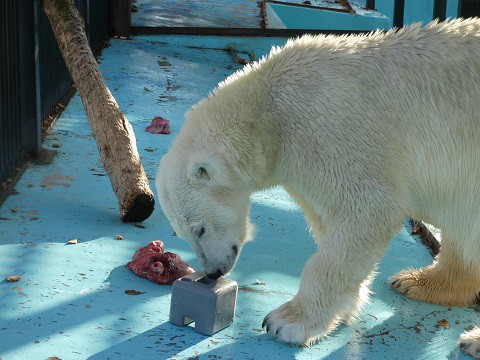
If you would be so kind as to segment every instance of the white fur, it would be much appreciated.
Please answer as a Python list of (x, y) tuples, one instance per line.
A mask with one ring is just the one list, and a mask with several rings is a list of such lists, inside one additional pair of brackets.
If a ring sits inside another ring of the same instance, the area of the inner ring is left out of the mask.
[(480, 359), (480, 327), (474, 327), (473, 329), (461, 335), (460, 346), (464, 351), (478, 359)]
[[(403, 274), (398, 287), (406, 294), (413, 287), (420, 289), (412, 297), (433, 302), (470, 304), (480, 289), (480, 20), (470, 19), (428, 25), (423, 28), (417, 25), (397, 31), (355, 36), (305, 36), (273, 50), (269, 56), (229, 77), (208, 97), (187, 113), (185, 124), (169, 152), (162, 160), (157, 178), (157, 188), (162, 208), (181, 238), (188, 240), (208, 273), (228, 272), (236, 263), (232, 247), (240, 248), (251, 236), (251, 226), (248, 220), (249, 195), (254, 191), (281, 184), (301, 206), (311, 227), (319, 248), (303, 269), (299, 292), (292, 300), (267, 315), (264, 324), (269, 332), (283, 341), (308, 344), (326, 335), (340, 322), (349, 319), (362, 303), (361, 289), (383, 255), (389, 241), (407, 215), (424, 220), (443, 229), (442, 253), (437, 266), (422, 270), (421, 276)], [(441, 301), (428, 292), (439, 278), (447, 278), (465, 285), (465, 300), (451, 296)], [(458, 267), (462, 276), (455, 278), (453, 267)], [(202, 226), (206, 233), (199, 237)]]

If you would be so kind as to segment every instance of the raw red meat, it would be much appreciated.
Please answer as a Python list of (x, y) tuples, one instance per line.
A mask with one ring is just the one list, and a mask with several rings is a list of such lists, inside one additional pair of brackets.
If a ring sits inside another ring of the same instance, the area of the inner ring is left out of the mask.
[(194, 272), (195, 270), (186, 263), (179, 255), (169, 252), (164, 252), (164, 246), (162, 242), (158, 240), (151, 242), (145, 246), (138, 249), (135, 253), (132, 260), (125, 266), (139, 276), (149, 280), (157, 284), (171, 284), (178, 278), (185, 276)]
[(146, 131), (156, 134), (169, 134), (170, 132), (170, 121), (163, 118), (159, 116), (155, 116), (150, 125), (146, 128)]

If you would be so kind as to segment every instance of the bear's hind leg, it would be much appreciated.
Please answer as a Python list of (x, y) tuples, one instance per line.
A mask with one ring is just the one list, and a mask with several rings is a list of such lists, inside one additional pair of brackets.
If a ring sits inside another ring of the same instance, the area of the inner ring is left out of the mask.
[(477, 326), (461, 335), (460, 343), (460, 347), (467, 353), (480, 360), (480, 327)]
[(442, 248), (436, 260), (432, 265), (419, 269), (410, 269), (399, 272), (390, 279), (392, 285), (401, 293), (412, 299), (448, 306), (471, 306), (478, 302), (480, 289), (480, 260), (467, 262), (453, 244), (444, 238), (442, 241)]

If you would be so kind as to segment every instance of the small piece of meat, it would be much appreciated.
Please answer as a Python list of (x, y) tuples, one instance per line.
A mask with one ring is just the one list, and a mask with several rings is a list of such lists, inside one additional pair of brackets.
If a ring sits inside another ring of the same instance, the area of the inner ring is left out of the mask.
[(181, 278), (196, 271), (191, 267), (177, 254), (169, 252), (164, 252), (164, 246), (162, 242), (158, 240), (151, 242), (145, 246), (138, 249), (135, 253), (132, 260), (125, 266), (139, 276), (149, 280), (157, 284), (172, 284), (177, 278)]
[(151, 133), (158, 134), (169, 134), (170, 132), (170, 121), (163, 118), (159, 116), (155, 116), (151, 123), (146, 129), (146, 131)]

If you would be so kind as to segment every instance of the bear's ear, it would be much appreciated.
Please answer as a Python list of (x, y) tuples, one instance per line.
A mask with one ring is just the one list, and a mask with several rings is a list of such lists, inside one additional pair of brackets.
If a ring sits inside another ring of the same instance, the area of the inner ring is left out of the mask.
[(221, 165), (221, 161), (215, 154), (200, 152), (202, 153), (195, 153), (190, 160), (188, 167), (188, 174), (191, 179), (202, 180), (210, 180), (214, 178), (218, 175)]

